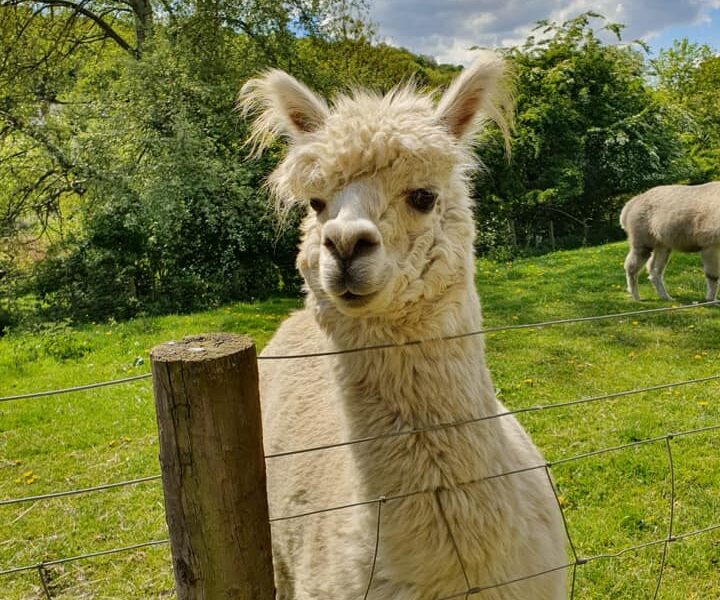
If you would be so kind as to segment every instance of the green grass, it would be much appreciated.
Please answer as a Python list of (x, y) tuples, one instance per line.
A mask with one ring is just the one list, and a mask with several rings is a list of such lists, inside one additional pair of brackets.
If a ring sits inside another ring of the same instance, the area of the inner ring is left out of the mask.
[[(159, 473), (157, 435), (150, 381), (144, 381), (50, 397), (0, 403), (0, 498), (22, 497), (153, 475)], [(109, 380), (149, 372), (149, 350), (156, 344), (199, 332), (230, 331), (249, 333), (261, 347), (289, 311), (300, 303), (296, 300), (279, 300), (258, 304), (239, 304), (199, 314), (136, 320), (124, 323), (95, 325), (74, 329), (53, 326), (40, 334), (0, 339), (0, 397), (29, 391), (62, 388), (90, 382)], [(109, 491), (0, 508), (0, 570), (167, 537), (159, 481)], [(161, 598), (173, 596), (168, 547), (162, 546), (48, 568), (52, 598), (97, 599)], [(42, 598), (37, 571), (0, 578), (0, 600)]]
[[(512, 409), (567, 400), (720, 373), (720, 309), (713, 307), (649, 316), (494, 333), (487, 335), (488, 358), (500, 399)], [(149, 381), (45, 398), (0, 403), (0, 498), (33, 495), (150, 475), (158, 472), (156, 429)], [(75, 385), (147, 372), (149, 349), (156, 344), (196, 332), (229, 331), (250, 334), (261, 347), (297, 300), (277, 301), (253, 305), (239, 304), (208, 312), (70, 329), (58, 327), (36, 334), (0, 339), (0, 396)], [(671, 480), (666, 443), (657, 442), (552, 467), (575, 544), (581, 556), (609, 553), (667, 536)], [(504, 263), (478, 260), (477, 277), (487, 326), (512, 324), (669, 306), (656, 298), (647, 282), (641, 283), (642, 305), (630, 301), (624, 289), (624, 243)], [(166, 537), (160, 484), (154, 483), (29, 504), (0, 507), (0, 569)], [(710, 382), (582, 405), (521, 415), (521, 420), (550, 461), (603, 448), (720, 423), (720, 383)], [(162, 546), (48, 568), (53, 598), (131, 599), (173, 597), (168, 547)], [(675, 535), (720, 523), (720, 433), (714, 432), (673, 439), (671, 445), (675, 476)], [(651, 598), (663, 547), (654, 546), (611, 560), (598, 560), (577, 568), (576, 599)], [(671, 544), (660, 599), (720, 599), (720, 530)], [(704, 280), (697, 256), (674, 256), (665, 279), (677, 305), (703, 299)], [(36, 571), (0, 578), (0, 599), (42, 598)]]

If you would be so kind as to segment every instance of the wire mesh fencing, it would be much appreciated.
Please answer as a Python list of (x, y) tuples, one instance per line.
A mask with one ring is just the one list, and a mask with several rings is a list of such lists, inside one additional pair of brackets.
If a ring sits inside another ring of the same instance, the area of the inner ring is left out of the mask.
[[(662, 549), (661, 559), (658, 566), (653, 598), (658, 598), (666, 571), (668, 551), (672, 543), (720, 530), (720, 522), (710, 522), (704, 527), (678, 532), (676, 520), (676, 467), (673, 458), (673, 440), (714, 432), (720, 429), (719, 424), (679, 431), (564, 457), (510, 471), (489, 474), (479, 479), (458, 483), (464, 486), (534, 471), (543, 472), (551, 487), (563, 521), (571, 560), (540, 572), (522, 573), (508, 580), (477, 587), (465, 574), (465, 588), (437, 598), (441, 600), (470, 597), (491, 589), (499, 588), (564, 570), (570, 573), (569, 598), (575, 599), (578, 568), (593, 562), (613, 560), (645, 548), (658, 547)], [(661, 537), (606, 553), (584, 554), (579, 552), (554, 480), (551, 473), (553, 468), (599, 456), (654, 444), (664, 446), (670, 480), (670, 491), (667, 509), (667, 534)], [(391, 432), (381, 432), (376, 435), (306, 448), (298, 448), (267, 454), (266, 460), (271, 461), (302, 454), (319, 453), (337, 448), (369, 443), (392, 438), (430, 433), (523, 414), (601, 403), (628, 396), (720, 381), (720, 373), (713, 373), (706, 376), (578, 398), (568, 401), (534, 405), (485, 416)], [(305, 358), (361, 352), (438, 342), (491, 333), (524, 329), (538, 330), (546, 327), (631, 317), (641, 317), (711, 306), (717, 302), (704, 303), (540, 322), (492, 327), (439, 339), (416, 340), (400, 344), (384, 344), (352, 349), (296, 355), (259, 356), (257, 360), (300, 360)], [(376, 508), (376, 524), (373, 552), (364, 598), (370, 598), (382, 539), (383, 507), (390, 503), (424, 494), (433, 494), (436, 490), (416, 489), (294, 514), (271, 515), (270, 523), (300, 519), (315, 515), (364, 506)], [(160, 539), (18, 566), (0, 566), (0, 577), (25, 572), (36, 572), (44, 595), (51, 600), (52, 594), (47, 579), (47, 569), (52, 566), (167, 544), (169, 540)], [(150, 474), (143, 477), (35, 495), (0, 499), (0, 507), (32, 503), (139, 485), (160, 480), (160, 474)], [(0, 402), (23, 401), (123, 384), (150, 378), (150, 373), (136, 376), (60, 389), (1, 396)], [(456, 547), (458, 564), (464, 573), (463, 562)]]
[[(513, 470), (491, 474), (481, 478), (459, 483), (457, 487), (469, 486), (478, 483), (534, 471), (543, 471), (547, 477), (561, 515), (572, 560), (545, 570), (520, 575), (511, 579), (482, 586), (468, 585), (466, 589), (437, 599), (442, 600), (472, 596), (491, 589), (499, 588), (567, 569), (571, 570), (570, 600), (574, 599), (576, 592), (575, 586), (577, 567), (594, 561), (616, 559), (626, 554), (650, 547), (663, 545), (663, 555), (657, 575), (657, 582), (652, 598), (658, 597), (665, 570), (668, 546), (672, 543), (688, 538), (720, 530), (720, 514), (717, 522), (702, 528), (679, 533), (675, 533), (675, 464), (673, 460), (671, 440), (720, 430), (720, 424), (671, 433), (625, 444), (613, 446)], [(556, 466), (571, 463), (606, 454), (656, 443), (663, 444), (666, 449), (671, 483), (668, 508), (668, 534), (662, 538), (624, 548), (616, 552), (582, 556), (577, 551), (564, 509), (551, 474), (551, 469)], [(377, 532), (366, 598), (371, 588), (381, 536), (381, 509), (384, 504), (424, 494), (432, 494), (437, 491), (419, 489), (398, 494), (381, 496), (361, 501), (294, 514), (270, 517), (271, 522), (286, 521), (373, 504), (377, 506)], [(273, 458), (296, 454), (298, 452), (267, 456)], [(418, 430), (402, 432), (402, 435), (411, 435)], [(376, 437), (361, 440), (365, 442), (381, 439)], [(463, 571), (462, 561), (458, 553), (458, 563)], [(514, 414), (509, 412), (499, 416)]]

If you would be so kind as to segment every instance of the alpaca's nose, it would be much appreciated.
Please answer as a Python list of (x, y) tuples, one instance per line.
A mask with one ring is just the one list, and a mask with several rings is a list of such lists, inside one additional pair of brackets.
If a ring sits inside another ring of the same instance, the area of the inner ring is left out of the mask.
[(327, 250), (346, 265), (358, 258), (370, 254), (380, 246), (380, 234), (376, 227), (370, 221), (360, 220), (361, 221), (345, 222), (332, 221), (326, 224), (323, 231), (323, 244)]
[(368, 237), (361, 237), (342, 245), (337, 244), (331, 237), (325, 237), (324, 246), (333, 254), (344, 262), (350, 262), (359, 256), (364, 255), (369, 253), (378, 246), (379, 243)]

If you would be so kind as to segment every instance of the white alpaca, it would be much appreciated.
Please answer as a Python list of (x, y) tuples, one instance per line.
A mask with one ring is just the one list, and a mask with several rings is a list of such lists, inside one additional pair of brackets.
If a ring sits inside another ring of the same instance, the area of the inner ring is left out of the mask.
[[(383, 97), (363, 92), (337, 99), (331, 107), (291, 76), (275, 70), (243, 88), (244, 107), (259, 112), (253, 136), (263, 144), (280, 132), (290, 137), (290, 150), (268, 180), (280, 201), (308, 203), (298, 264), (307, 286), (306, 308), (292, 315), (280, 328), (262, 355), (297, 354), (449, 336), (481, 328), (481, 311), (474, 283), (472, 204), (466, 183), (474, 162), (470, 147), (479, 111), (504, 121), (490, 99), (501, 97), (502, 59), (485, 53), (456, 80), (435, 108), (431, 99), (403, 86)], [(558, 571), (489, 590), (478, 597), (496, 600), (557, 600), (565, 597), (565, 538), (559, 509), (544, 468), (486, 480), (489, 476), (544, 464), (541, 456), (514, 417), (504, 417), (437, 431), (399, 436), (313, 453), (267, 460), (271, 515), (279, 516), (416, 491), (420, 493), (381, 504), (377, 561), (368, 598), (378, 600), (429, 600), (463, 592), (468, 588), (510, 581), (559, 567)], [(497, 414), (506, 410), (496, 398), (484, 357), (483, 338), (477, 337), (308, 359), (262, 361), (260, 365), (266, 451), (271, 453)], [(371, 504), (275, 523), (272, 530), (278, 594), (280, 600), (363, 600), (368, 585), (375, 546), (378, 506)]]
[(664, 286), (663, 275), (672, 250), (701, 253), (707, 284), (706, 301), (712, 301), (716, 298), (720, 273), (720, 182), (712, 182), (702, 185), (693, 186), (673, 185), (655, 187), (631, 199), (624, 207), (620, 216), (621, 225), (628, 235), (630, 247), (625, 263), (628, 290), (635, 300), (640, 300), (637, 282), (639, 272), (648, 260), (649, 278), (661, 299), (671, 300)]

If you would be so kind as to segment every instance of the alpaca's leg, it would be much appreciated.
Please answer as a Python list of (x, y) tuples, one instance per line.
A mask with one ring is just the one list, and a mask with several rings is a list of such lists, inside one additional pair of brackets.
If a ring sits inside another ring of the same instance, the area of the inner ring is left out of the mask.
[(716, 299), (718, 287), (718, 281), (720, 277), (720, 247), (702, 249), (701, 254), (707, 284), (706, 301), (712, 301)]
[(640, 297), (638, 291), (638, 274), (650, 256), (650, 249), (643, 247), (631, 247), (624, 264), (626, 274), (628, 292), (632, 295), (633, 299), (639, 301)]
[(649, 278), (656, 290), (660, 298), (666, 300), (672, 300), (665, 288), (663, 278), (665, 269), (671, 254), (671, 249), (666, 247), (654, 247), (652, 255), (648, 263)]

